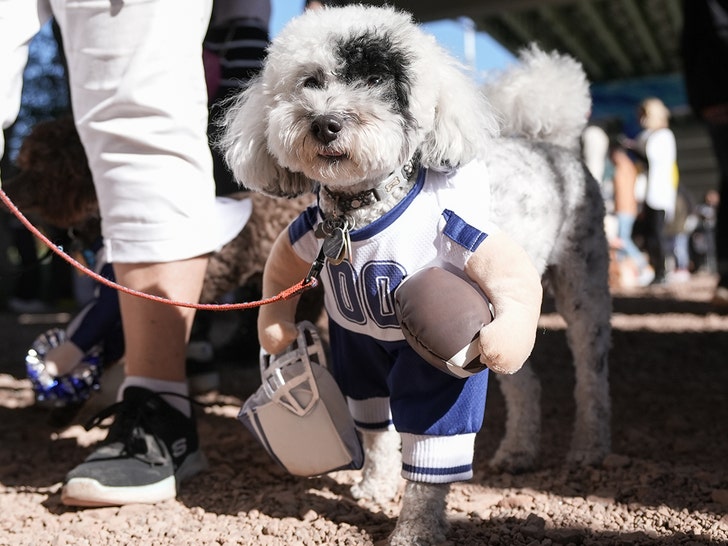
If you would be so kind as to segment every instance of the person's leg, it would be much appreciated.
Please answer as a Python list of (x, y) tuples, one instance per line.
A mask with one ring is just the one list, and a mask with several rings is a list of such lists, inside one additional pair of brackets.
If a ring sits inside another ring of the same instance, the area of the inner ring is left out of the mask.
[(715, 234), (715, 255), (718, 272), (720, 276), (718, 287), (726, 289), (725, 301), (728, 305), (728, 124), (721, 125), (709, 125), (709, 132), (719, 170), (719, 185), (720, 199), (717, 212)]
[[(185, 382), (186, 343), (195, 314), (193, 309), (158, 303), (121, 293), (120, 298), (123, 326), (126, 342), (126, 371), (129, 376), (143, 376), (166, 381)], [(198, 301), (207, 262), (206, 256), (187, 260), (158, 264), (115, 264), (115, 272), (121, 284), (174, 300), (189, 302)]]
[(690, 266), (689, 243), (689, 234), (685, 232), (680, 232), (674, 236), (674, 251), (676, 270), (680, 272), (688, 272)]
[[(202, 42), (209, 16), (210, 2), (171, 0), (128, 0), (120, 4), (101, 0), (76, 3), (52, 0), (62, 34), (69, 70), (74, 118), (88, 157), (100, 205), (107, 262), (114, 263), (117, 281), (126, 287), (171, 299), (194, 303), (199, 297), (207, 261), (206, 255), (223, 243), (211, 237), (217, 235), (211, 158), (206, 135), (207, 101), (202, 60)], [(126, 342), (126, 378), (120, 389), (120, 403), (108, 411), (117, 416), (103, 445), (67, 475), (61, 499), (65, 504), (85, 506), (154, 502), (175, 497), (178, 481), (204, 468), (204, 457), (198, 449), (196, 428), (186, 395), (185, 354), (194, 311), (121, 294), (120, 303)]]
[[(205, 255), (220, 243), (210, 240), (214, 195), (210, 153), (206, 136), (207, 109), (201, 46), (210, 6), (197, 1), (182, 9), (175, 0), (128, 1), (109, 11), (108, 2), (87, 2), (71, 9), (60, 1), (58, 17), (69, 66), (74, 114), (94, 178), (101, 211), (107, 260), (114, 264), (118, 282), (129, 288), (192, 303), (199, 298), (206, 265)], [(184, 382), (184, 355), (194, 310), (157, 304), (122, 294), (121, 305), (127, 345), (127, 375)]]
[(627, 213), (617, 213), (618, 225), (618, 237), (622, 245), (617, 251), (619, 259), (629, 258), (634, 266), (635, 280), (639, 286), (645, 286), (652, 282), (654, 277), (654, 271), (648, 265), (647, 260), (635, 243), (632, 235), (635, 221), (635, 215)]
[(665, 254), (663, 241), (664, 221), (665, 212), (661, 210), (656, 210), (646, 205), (644, 206), (645, 218), (645, 244), (651, 265), (655, 272), (654, 283), (664, 283), (666, 271)]
[(631, 214), (617, 213), (618, 227), (618, 231), (617, 235), (623, 245), (618, 252), (621, 257), (628, 257), (632, 259), (640, 270), (647, 266), (646, 261), (642, 253), (636, 245), (632, 237), (632, 232), (635, 220), (635, 216)]

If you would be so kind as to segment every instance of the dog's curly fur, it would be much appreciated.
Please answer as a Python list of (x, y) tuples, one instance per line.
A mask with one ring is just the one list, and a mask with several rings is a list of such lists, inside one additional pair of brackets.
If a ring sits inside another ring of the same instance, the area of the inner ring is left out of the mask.
[(13, 178), (5, 182), (3, 188), (14, 203), (23, 211), (40, 216), (45, 223), (64, 229), (82, 225), (90, 216), (98, 216), (98, 204), (85, 152), (71, 117), (66, 116), (37, 124), (26, 138), (19, 151), (16, 161), (18, 172)]
[[(57, 228), (66, 229), (73, 228), (74, 234), (86, 244), (93, 242), (100, 233), (97, 199), (85, 152), (71, 117), (65, 116), (37, 124), (23, 142), (16, 162), (19, 172), (4, 184), (3, 190), (21, 211)], [(214, 303), (227, 293), (241, 286), (250, 285), (258, 289), (266, 259), (278, 233), (312, 201), (311, 195), (292, 199), (275, 198), (257, 193), (242, 191), (229, 196), (238, 199), (250, 198), (253, 202), (253, 211), (248, 222), (237, 236), (210, 257), (200, 301), (204, 303)], [(315, 321), (321, 310), (320, 292), (306, 296), (308, 309), (307, 318)]]
[[(569, 459), (580, 464), (598, 463), (610, 450), (610, 410), (607, 357), (609, 348), (611, 303), (607, 279), (608, 255), (603, 225), (604, 207), (598, 186), (580, 160), (577, 143), (591, 107), (587, 81), (579, 64), (566, 56), (545, 53), (534, 47), (522, 54), (521, 63), (481, 91), (461, 69), (460, 65), (412, 22), (411, 15), (392, 9), (359, 6), (310, 11), (292, 21), (271, 44), (264, 70), (230, 108), (221, 145), (236, 176), (250, 188), (275, 195), (295, 196), (324, 186), (349, 195), (379, 186), (382, 180), (413, 156), (427, 169), (453, 169), (479, 157), (487, 163), (492, 190), (491, 219), (524, 247), (541, 274), (568, 326), (567, 336), (576, 372), (576, 418)], [(540, 385), (532, 369), (526, 365), (518, 374), (498, 377), (507, 405), (506, 434), (491, 464), (515, 472), (536, 464), (540, 437)], [(434, 544), (441, 541), (446, 528), (445, 507), (446, 485), (407, 483), (400, 518), (390, 540), (391, 544)], [(388, 454), (384, 465), (376, 458), (382, 450), (396, 451), (397, 442), (369, 433), (363, 436), (366, 458), (362, 481), (353, 488), (354, 496), (392, 496), (397, 457)], [(375, 206), (351, 212), (358, 227), (373, 221), (385, 211)], [(328, 213), (336, 204), (321, 190), (319, 204)]]

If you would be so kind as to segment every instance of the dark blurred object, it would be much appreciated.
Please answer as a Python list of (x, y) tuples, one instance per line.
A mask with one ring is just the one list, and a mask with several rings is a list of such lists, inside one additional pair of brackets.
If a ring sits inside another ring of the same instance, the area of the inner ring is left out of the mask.
[(728, 0), (683, 0), (683, 20), (682, 48), (685, 81), (689, 102), (695, 114), (705, 122), (712, 142), (720, 173), (718, 189), (720, 196), (715, 225), (715, 241), (717, 268), (720, 277), (713, 300), (716, 305), (728, 306), (728, 61)]
[[(52, 21), (42, 28), (29, 45), (29, 56), (23, 77), (23, 88), (19, 113), (16, 122), (4, 131), (5, 147), (0, 168), (6, 181), (17, 172), (16, 162), (22, 143), (34, 126), (43, 121), (70, 113), (70, 102), (66, 69), (57, 25)], [(38, 249), (35, 238), (14, 216), (5, 214), (2, 219), (3, 229), (7, 230), (9, 251), (16, 256), (14, 260), (4, 256), (1, 274), (5, 286), (8, 308), (19, 313), (47, 311), (54, 300), (71, 298), (73, 293), (71, 268), (65, 262)], [(69, 238), (62, 232), (47, 227), (47, 234), (59, 245), (66, 245)]]

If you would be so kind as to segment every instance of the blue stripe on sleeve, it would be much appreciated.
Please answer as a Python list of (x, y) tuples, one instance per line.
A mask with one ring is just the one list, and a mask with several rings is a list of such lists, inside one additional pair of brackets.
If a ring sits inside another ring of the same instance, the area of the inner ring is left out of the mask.
[(298, 216), (289, 226), (288, 233), (291, 244), (295, 244), (300, 239), (308, 232), (314, 229), (314, 228), (318, 222), (318, 206), (314, 205), (311, 205)]
[(470, 225), (451, 210), (445, 208), (443, 215), (446, 221), (446, 225), (443, 233), (449, 238), (456, 243), (472, 252), (476, 250), (481, 243), (486, 239), (488, 235)]

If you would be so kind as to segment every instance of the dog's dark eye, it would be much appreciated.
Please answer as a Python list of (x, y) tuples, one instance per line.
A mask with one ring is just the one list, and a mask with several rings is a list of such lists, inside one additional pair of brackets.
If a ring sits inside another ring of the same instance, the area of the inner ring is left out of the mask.
[(317, 77), (313, 76), (309, 76), (304, 79), (302, 83), (303, 87), (310, 88), (319, 88), (323, 87), (321, 82)]
[(381, 75), (372, 75), (367, 78), (366, 82), (367, 86), (372, 87), (380, 85), (382, 83), (383, 79)]

